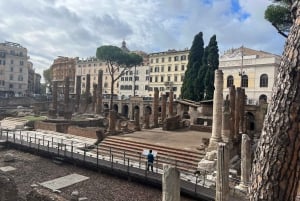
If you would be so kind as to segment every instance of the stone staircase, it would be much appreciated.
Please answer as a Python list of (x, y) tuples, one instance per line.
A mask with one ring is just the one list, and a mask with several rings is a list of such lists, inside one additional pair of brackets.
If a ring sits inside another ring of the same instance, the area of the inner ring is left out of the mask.
[(178, 167), (179, 170), (185, 172), (193, 174), (196, 170), (199, 162), (205, 155), (205, 151), (196, 151), (181, 149), (159, 145), (155, 145), (148, 143), (141, 142), (120, 138), (117, 136), (109, 136), (104, 139), (99, 146), (98, 151), (99, 154), (107, 155), (112, 154), (114, 158), (124, 160), (124, 155), (126, 162), (128, 157), (132, 163), (132, 161), (141, 164), (145, 165), (146, 161), (146, 155), (149, 149), (153, 149), (153, 152), (157, 152), (157, 155), (155, 159), (154, 166), (161, 169), (164, 164), (170, 164)]
[(1, 129), (6, 130), (25, 129), (24, 128), (25, 124), (29, 121), (28, 120), (20, 118), (8, 117), (6, 117), (6, 118), (0, 121), (0, 123)]

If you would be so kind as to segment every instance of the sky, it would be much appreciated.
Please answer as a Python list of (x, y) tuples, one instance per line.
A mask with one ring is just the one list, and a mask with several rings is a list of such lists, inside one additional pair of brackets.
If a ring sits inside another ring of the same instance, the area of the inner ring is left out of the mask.
[(278, 34), (269, 22), (264, 19), (264, 11), (271, 2), (270, 0), (21, 0), (1, 0), (0, 5), (0, 42), (8, 41), (18, 43), (27, 48), (30, 57), (36, 72), (42, 75), (44, 70), (49, 68), (57, 56), (61, 56), (85, 58), (95, 56), (97, 47), (104, 45), (110, 45), (121, 46), (122, 40), (126, 41), (127, 47), (131, 50), (139, 50), (149, 53), (164, 51), (171, 49), (180, 50), (191, 47), (194, 36), (199, 32), (203, 32), (205, 45), (207, 45), (211, 36), (216, 35), (218, 43), (220, 56), (229, 48), (237, 48), (243, 46), (257, 50), (261, 50), (280, 55), (282, 54), (285, 41), (285, 38)]

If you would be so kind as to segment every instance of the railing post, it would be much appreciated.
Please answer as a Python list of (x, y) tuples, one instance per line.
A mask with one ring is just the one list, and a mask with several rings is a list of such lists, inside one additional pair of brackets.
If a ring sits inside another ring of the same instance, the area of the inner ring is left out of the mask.
[(47, 141), (47, 151), (49, 154), (49, 141)]
[(124, 157), (123, 155), (124, 164), (125, 166), (125, 150), (124, 152)]
[(31, 138), (30, 136), (29, 146), (31, 149)]
[(1, 129), (1, 139), (2, 137), (2, 127)]
[(113, 155), (111, 155), (111, 160), (112, 158), (111, 163), (111, 169), (113, 169)]
[(197, 193), (197, 189), (198, 179), (198, 174), (196, 174), (195, 188), (195, 193)]
[(109, 150), (110, 154), (110, 162), (112, 159), (111, 157), (112, 153), (111, 146)]
[(26, 132), (27, 136), (26, 142), (27, 141), (28, 143), (28, 136), (29, 138), (28, 133), (29, 132)]
[(57, 154), (59, 157), (59, 143), (57, 143)]
[(130, 161), (129, 160), (131, 159), (127, 158), (127, 171), (129, 176)]
[(86, 149), (84, 149), (84, 158), (83, 159), (85, 164), (86, 160), (85, 162), (86, 158)]
[(97, 146), (97, 168), (98, 170), (99, 162), (99, 153), (98, 150), (99, 152), (98, 147), (98, 143)]
[(36, 145), (36, 132), (35, 134), (34, 138), (35, 136), (35, 141), (34, 141)]
[(53, 136), (52, 138), (52, 149), (53, 147)]
[(15, 132), (13, 132), (13, 141), (15, 144)]
[(19, 134), (20, 138), (19, 136), (21, 143), (22, 145), (22, 139), (21, 141), (22, 135), (21, 136), (21, 131), (20, 129), (20, 136)]
[(73, 158), (73, 141), (71, 141), (71, 158)]
[(39, 153), (40, 145), (40, 139), (38, 139), (38, 151)]
[(43, 136), (43, 147), (44, 145), (44, 134)]
[(139, 156), (139, 168), (141, 168), (141, 153)]
[(20, 135), (20, 140), (21, 146), (23, 143), (23, 137), (24, 136)]
[(147, 178), (148, 167), (147, 160), (145, 163), (145, 177)]
[(65, 143), (64, 146), (65, 144), (64, 149), (64, 157), (66, 157), (66, 153), (67, 145)]
[(8, 132), (7, 130), (6, 141), (8, 141)]
[(156, 156), (156, 173), (158, 173), (158, 156)]

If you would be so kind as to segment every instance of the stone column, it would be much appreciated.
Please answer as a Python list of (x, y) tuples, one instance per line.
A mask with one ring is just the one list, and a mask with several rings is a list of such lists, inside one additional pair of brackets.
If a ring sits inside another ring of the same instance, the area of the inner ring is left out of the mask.
[(229, 151), (228, 146), (224, 143), (220, 143), (218, 144), (217, 157), (217, 169), (216, 188), (216, 201), (229, 201)]
[(93, 84), (93, 89), (92, 104), (92, 111), (96, 111), (96, 107), (97, 95), (97, 84)]
[(240, 118), (239, 133), (244, 133), (245, 131), (245, 126), (244, 124), (245, 118), (244, 119), (245, 114), (245, 89), (243, 88), (241, 88), (241, 92), (239, 100), (240, 106)]
[(55, 81), (53, 81), (53, 91), (52, 89), (53, 95), (53, 101), (52, 99), (53, 103), (53, 109), (56, 114), (57, 112), (57, 106), (58, 96), (57, 98), (58, 93), (57, 89), (58, 87), (57, 86), (57, 82)]
[(240, 104), (241, 88), (239, 87), (238, 86), (236, 90), (235, 103), (235, 115), (234, 130), (235, 134), (234, 132), (234, 138), (237, 139), (238, 139), (239, 132), (240, 120)]
[(172, 117), (173, 115), (173, 100), (174, 94), (172, 89), (171, 88), (169, 95), (169, 113), (168, 117)]
[(250, 181), (251, 165), (251, 141), (248, 135), (247, 134), (243, 134), (242, 136), (241, 153), (241, 182), (237, 188), (245, 192), (249, 191), (248, 190), (248, 185)]
[(222, 140), (227, 143), (232, 141), (230, 133), (230, 117), (229, 104), (229, 100), (225, 100), (224, 103), (222, 118), (222, 128), (221, 132)]
[(141, 130), (140, 125), (140, 120), (139, 122), (140, 116), (139, 108), (138, 110), (137, 107), (134, 111), (135, 125), (135, 129), (136, 131), (140, 131)]
[(175, 167), (165, 164), (163, 165), (162, 186), (162, 201), (180, 201), (180, 174), (179, 170)]
[(96, 109), (96, 113), (99, 114), (102, 112), (102, 98), (103, 82), (103, 71), (101, 70), (99, 70), (98, 75), (97, 91), (97, 100)]
[(158, 110), (159, 96), (158, 98), (159, 94), (158, 88), (154, 88), (154, 92), (153, 107), (153, 120), (154, 128), (155, 128), (159, 127), (158, 120)]
[(220, 70), (215, 70), (215, 78), (214, 85), (215, 87), (213, 101), (213, 115), (212, 134), (210, 141), (209, 148), (212, 149), (216, 148), (217, 147), (217, 143), (221, 141), (221, 136), (222, 120), (222, 116), (223, 96), (223, 72)]
[(69, 101), (69, 94), (70, 82), (69, 77), (65, 77), (65, 82), (64, 93), (64, 97), (65, 111), (68, 111)]
[(150, 112), (146, 107), (145, 111), (144, 126), (145, 129), (149, 129), (150, 127)]
[(166, 107), (167, 101), (166, 94), (162, 94), (161, 98), (162, 96), (162, 103), (161, 110), (162, 108), (161, 113), (161, 119), (162, 123), (163, 123), (166, 117)]
[(235, 132), (235, 128), (234, 124), (235, 120), (235, 97), (236, 91), (234, 86), (231, 86), (229, 89), (229, 98), (230, 104), (229, 102), (230, 112), (230, 133), (231, 139), (233, 139)]
[(76, 94), (75, 107), (75, 111), (78, 112), (79, 110), (80, 101), (81, 89), (81, 76), (77, 76), (76, 79)]
[(108, 120), (109, 118), (109, 123), (108, 132), (111, 134), (115, 134), (116, 132), (116, 118), (117, 120), (116, 116), (116, 112), (113, 110), (109, 110), (109, 115)]
[(64, 94), (64, 118), (67, 119), (71, 119), (72, 117), (72, 113), (70, 109), (69, 108), (69, 98), (70, 82), (69, 77), (66, 77), (65, 79)]

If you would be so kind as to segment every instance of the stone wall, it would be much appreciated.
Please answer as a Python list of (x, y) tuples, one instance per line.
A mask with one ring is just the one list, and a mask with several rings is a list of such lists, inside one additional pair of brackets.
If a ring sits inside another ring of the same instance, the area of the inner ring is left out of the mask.
[(166, 118), (164, 123), (163, 126), (163, 130), (175, 130), (180, 128), (180, 116), (178, 115), (173, 117), (167, 118)]
[(84, 127), (86, 128), (75, 126), (69, 126), (67, 130), (68, 135), (69, 134), (85, 137), (97, 139), (97, 137), (96, 132), (100, 130), (99, 128), (91, 127)]
[(211, 126), (197, 125), (191, 125), (190, 128), (190, 130), (193, 130), (203, 132), (212, 132), (212, 127)]
[(67, 133), (68, 127), (68, 123), (53, 123), (42, 121), (36, 121), (34, 125), (35, 130), (36, 129), (47, 130), (58, 132), (65, 133)]

